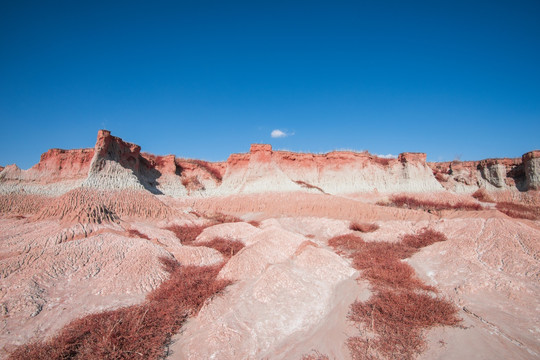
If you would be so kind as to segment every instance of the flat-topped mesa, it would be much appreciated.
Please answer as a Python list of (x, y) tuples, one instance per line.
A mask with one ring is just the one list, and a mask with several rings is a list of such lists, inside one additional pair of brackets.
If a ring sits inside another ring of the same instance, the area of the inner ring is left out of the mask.
[(426, 160), (427, 156), (426, 153), (414, 152), (403, 152), (398, 155), (398, 160), (402, 163), (415, 163), (426, 164)]
[(522, 159), (525, 175), (525, 182), (527, 189), (540, 190), (540, 150), (536, 150), (525, 153), (523, 156), (522, 154)]
[(249, 153), (231, 154), (227, 161), (213, 163), (200, 160), (178, 158), (173, 155), (159, 156), (141, 152), (141, 147), (114, 136), (107, 130), (99, 130), (94, 148), (73, 150), (51, 149), (42, 155), (39, 163), (28, 170), (22, 170), (13, 165), (0, 170), (0, 194), (20, 193), (58, 195), (79, 187), (106, 190), (147, 190), (153, 193), (174, 196), (216, 196), (260, 192), (283, 192), (319, 189), (328, 194), (345, 194), (376, 191), (389, 193), (396, 192), (430, 192), (447, 190), (469, 194), (483, 187), (489, 190), (540, 190), (540, 150), (531, 151), (519, 158), (487, 159), (478, 161), (426, 163), (426, 153), (403, 152), (396, 158), (380, 157), (367, 152), (335, 151), (324, 154), (302, 153), (278, 150), (274, 151), (270, 144), (251, 144)]

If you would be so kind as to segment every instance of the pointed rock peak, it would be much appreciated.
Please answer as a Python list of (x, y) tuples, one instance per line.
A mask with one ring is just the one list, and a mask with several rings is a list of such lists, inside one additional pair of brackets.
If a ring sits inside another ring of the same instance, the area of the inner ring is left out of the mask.
[[(140, 159), (140, 154), (141, 146), (123, 141), (121, 138), (110, 135), (110, 131), (106, 130), (99, 130), (95, 147), (94, 163), (103, 160), (112, 160), (118, 162), (124, 167), (129, 168), (135, 171), (138, 171)], [(103, 166), (100, 163), (100, 168)]]
[(123, 141), (121, 138), (117, 137), (111, 135), (110, 131), (102, 129), (98, 131), (97, 141), (96, 142), (95, 149), (97, 154), (104, 157), (108, 155), (114, 155), (109, 152), (111, 146), (115, 148), (115, 150), (119, 150), (124, 153), (128, 152), (138, 156), (140, 152), (141, 148), (140, 146), (135, 144)]

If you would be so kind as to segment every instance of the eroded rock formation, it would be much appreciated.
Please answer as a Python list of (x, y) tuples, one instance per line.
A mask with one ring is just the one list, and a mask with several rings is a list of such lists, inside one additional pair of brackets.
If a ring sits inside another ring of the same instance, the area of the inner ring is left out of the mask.
[(218, 196), (267, 192), (280, 192), (303, 191), (331, 194), (348, 194), (374, 191), (383, 193), (404, 192), (428, 192), (448, 190), (459, 193), (470, 193), (482, 188), (489, 190), (536, 190), (540, 188), (540, 151), (531, 151), (518, 158), (488, 159), (477, 161), (462, 161), (426, 163), (426, 153), (401, 153), (397, 159), (381, 158), (365, 152), (336, 151), (324, 154), (297, 153), (286, 151), (274, 151), (269, 144), (252, 144), (249, 153), (231, 154), (227, 161), (213, 163), (200, 160), (178, 158), (173, 155), (159, 156), (141, 152), (140, 146), (126, 142), (104, 130), (100, 129), (94, 149), (65, 150), (52, 149), (43, 154), (39, 163), (28, 170), (21, 170), (15, 165), (8, 165), (0, 174), (0, 193), (29, 193), (47, 195), (60, 195), (79, 187), (107, 190), (118, 190), (131, 189), (176, 197), (195, 196)]

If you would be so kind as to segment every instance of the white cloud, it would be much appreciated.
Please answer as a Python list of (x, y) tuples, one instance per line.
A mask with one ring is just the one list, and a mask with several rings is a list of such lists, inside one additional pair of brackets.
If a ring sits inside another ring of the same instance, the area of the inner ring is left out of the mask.
[(288, 133), (283, 131), (279, 129), (274, 129), (271, 133), (271, 137), (274, 138), (282, 138), (294, 135), (294, 133)]
[(394, 159), (398, 157), (398, 156), (391, 154), (381, 155), (383, 154), (373, 154), (376, 156), (380, 158)]

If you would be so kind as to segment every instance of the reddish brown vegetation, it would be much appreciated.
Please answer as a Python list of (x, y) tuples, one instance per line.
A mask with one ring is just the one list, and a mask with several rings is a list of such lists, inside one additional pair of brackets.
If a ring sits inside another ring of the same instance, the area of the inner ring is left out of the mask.
[[(355, 256), (354, 267), (364, 270), (363, 274), (365, 278), (367, 278), (375, 289), (385, 288), (389, 287), (397, 289), (404, 289), (412, 291), (416, 289), (427, 290), (434, 290), (433, 288), (422, 283), (415, 275), (414, 269), (407, 264), (396, 260), (396, 258), (386, 258), (380, 257), (380, 259), (385, 259), (371, 264), (367, 264), (366, 258), (362, 258), (359, 262), (358, 259), (363, 256)], [(364, 268), (359, 266), (367, 266)]]
[(428, 246), (436, 242), (446, 241), (447, 237), (442, 233), (433, 230), (428, 228), (424, 228), (415, 234), (407, 234), (402, 237), (402, 244), (409, 247), (417, 249)]
[(379, 229), (379, 225), (378, 225), (374, 223), (359, 223), (353, 222), (349, 227), (350, 230), (364, 232), (364, 233), (373, 232)]
[(500, 211), (508, 216), (515, 218), (519, 218), (533, 220), (540, 220), (540, 206), (527, 205), (510, 202), (500, 202), (496, 204), (496, 208)]
[(454, 326), (461, 321), (456, 315), (456, 308), (446, 300), (434, 297), (428, 294), (417, 293), (410, 291), (396, 291), (386, 290), (378, 292), (366, 302), (355, 302), (351, 307), (348, 319), (368, 326), (368, 330), (376, 334), (375, 338), (363, 337), (353, 337), (348, 339), (348, 345), (353, 355), (353, 359), (380, 359), (381, 355), (389, 359), (411, 359), (425, 348), (425, 342), (422, 335), (423, 330), (439, 325)]
[(472, 194), (472, 198), (473, 197), (480, 201), (485, 202), (494, 202), (494, 201), (489, 195), (485, 189), (481, 188), (482, 189), (479, 189)]
[(388, 205), (397, 207), (421, 210), (429, 211), (452, 210), (482, 210), (483, 208), (480, 204), (476, 203), (468, 203), (463, 201), (459, 201), (455, 203), (452, 203), (441, 201), (420, 199), (405, 195), (394, 195), (390, 200), (390, 202), (386, 204), (378, 203), (381, 205)]
[[(239, 217), (218, 212), (213, 214), (202, 214), (196, 211), (196, 210), (192, 210), (189, 212), (199, 218), (203, 217), (204, 218), (212, 221), (218, 223), (224, 223), (243, 222), (243, 220)], [(254, 226), (258, 226), (261, 224), (257, 221), (250, 221), (249, 223), (253, 225)]]
[(311, 353), (303, 355), (302, 358), (302, 360), (329, 360), (329, 357), (326, 355), (319, 352), (320, 351), (313, 350)]
[(10, 359), (131, 359), (135, 358), (148, 359), (157, 359), (166, 356), (166, 347), (172, 335), (178, 331), (188, 316), (196, 314), (207, 300), (222, 291), (231, 282), (215, 279), (222, 266), (200, 267), (181, 267), (177, 262), (170, 259), (161, 258), (165, 268), (170, 274), (170, 278), (149, 294), (143, 304), (90, 315), (72, 322), (66, 326), (53, 338), (45, 342), (36, 342), (21, 346), (11, 354)]
[[(173, 225), (164, 229), (172, 231), (182, 244), (187, 245), (192, 245), (196, 239), (203, 231), (207, 227), (213, 224), (200, 225), (196, 225), (190, 224), (188, 225)], [(211, 215), (202, 215), (196, 212), (192, 211), (196, 216), (201, 217), (201, 216), (215, 223), (221, 223), (242, 222), (243, 220), (235, 216), (218, 213)]]
[(245, 246), (242, 242), (235, 240), (231, 240), (219, 237), (217, 237), (210, 241), (195, 243), (196, 238), (199, 236), (206, 227), (202, 225), (175, 225), (165, 228), (173, 232), (183, 245), (212, 247), (224, 255), (226, 259), (228, 259), (240, 251)]
[(347, 235), (342, 235), (334, 237), (328, 240), (328, 244), (336, 249), (341, 250), (358, 250), (363, 248), (365, 243), (361, 237), (356, 235), (350, 234), (345, 234)]
[(348, 345), (353, 359), (378, 359), (382, 357), (392, 359), (411, 359), (424, 348), (425, 344), (422, 334), (423, 329), (438, 325), (456, 325), (459, 321), (456, 308), (448, 301), (436, 297), (428, 292), (436, 293), (436, 289), (425, 284), (415, 276), (413, 268), (400, 260), (411, 256), (421, 248), (439, 241), (447, 240), (444, 234), (425, 228), (413, 235), (405, 235), (400, 243), (376, 242), (364, 242), (361, 237), (350, 234), (336, 237), (329, 240), (329, 245), (341, 251), (348, 251), (351, 255), (354, 267), (363, 271), (363, 276), (369, 280), (374, 290), (374, 295), (366, 302), (355, 302), (351, 307), (349, 319), (356, 322), (359, 328), (367, 332), (365, 336), (349, 338)]
[(233, 256), (241, 250), (245, 246), (241, 241), (225, 239), (226, 238), (217, 237), (210, 241), (206, 242), (201, 242), (193, 245), (198, 246), (202, 246), (214, 248), (224, 255), (227, 259)]
[(127, 230), (127, 232), (128, 236), (131, 237), (140, 238), (150, 240), (150, 238), (146, 235), (135, 229), (131, 229)]
[(217, 214), (207, 215), (206, 214), (206, 218), (210, 220), (214, 221), (218, 223), (229, 223), (240, 222), (244, 221), (240, 218), (232, 215), (229, 215), (221, 213), (215, 213)]
[(164, 229), (172, 231), (182, 244), (187, 245), (193, 243), (196, 239), (202, 232), (207, 226), (201, 225), (173, 225)]

